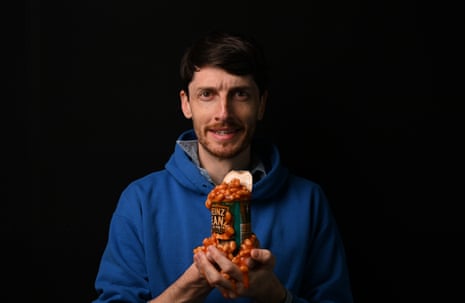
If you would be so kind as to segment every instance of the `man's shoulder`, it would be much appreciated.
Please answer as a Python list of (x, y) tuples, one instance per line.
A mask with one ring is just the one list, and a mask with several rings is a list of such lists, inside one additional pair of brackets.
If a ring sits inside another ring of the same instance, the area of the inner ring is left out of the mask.
[(158, 170), (152, 171), (133, 180), (127, 185), (126, 189), (138, 188), (140, 189), (149, 188), (153, 188), (153, 186), (163, 185), (164, 184), (171, 178), (169, 173), (168, 173), (166, 169), (162, 169)]

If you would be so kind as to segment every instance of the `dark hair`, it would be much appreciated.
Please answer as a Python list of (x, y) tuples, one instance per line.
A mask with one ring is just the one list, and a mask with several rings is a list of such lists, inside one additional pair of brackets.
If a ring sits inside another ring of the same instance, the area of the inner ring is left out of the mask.
[(196, 41), (194, 44), (187, 49), (182, 57), (180, 65), (180, 73), (182, 89), (188, 94), (188, 86), (192, 79), (195, 71), (202, 67), (209, 66), (217, 67), (222, 69), (233, 75), (251, 75), (258, 87), (261, 95), (268, 87), (268, 72), (266, 60), (262, 48), (254, 38), (241, 34), (228, 32), (212, 31)]

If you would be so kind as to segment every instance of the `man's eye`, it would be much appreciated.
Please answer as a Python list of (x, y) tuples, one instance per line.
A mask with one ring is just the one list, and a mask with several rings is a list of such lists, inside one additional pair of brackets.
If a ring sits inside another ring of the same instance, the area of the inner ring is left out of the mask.
[(207, 100), (211, 99), (213, 95), (211, 91), (201, 91), (198, 96), (199, 98), (199, 99), (203, 100)]
[(245, 100), (249, 98), (249, 96), (248, 92), (244, 91), (236, 91), (235, 93), (235, 97), (240, 100)]

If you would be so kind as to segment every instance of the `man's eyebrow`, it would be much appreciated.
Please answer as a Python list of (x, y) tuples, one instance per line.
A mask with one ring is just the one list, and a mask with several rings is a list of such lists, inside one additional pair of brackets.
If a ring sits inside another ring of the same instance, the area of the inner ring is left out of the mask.
[(231, 90), (252, 90), (253, 88), (253, 86), (249, 85), (239, 85), (237, 86), (231, 87)]
[[(249, 90), (253, 89), (253, 86), (251, 85), (236, 85), (238, 86), (233, 86), (229, 88), (230, 91), (237, 90)], [(195, 88), (195, 91), (204, 90), (215, 90), (219, 89), (215, 86), (199, 86)]]
[(215, 90), (217, 89), (213, 86), (201, 86), (197, 87), (194, 89), (195, 91), (208, 90)]

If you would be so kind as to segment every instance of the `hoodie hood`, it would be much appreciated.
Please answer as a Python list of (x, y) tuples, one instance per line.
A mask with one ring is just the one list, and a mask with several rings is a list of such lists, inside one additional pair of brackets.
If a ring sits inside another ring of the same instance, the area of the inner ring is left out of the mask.
[[(252, 144), (252, 150), (262, 160), (265, 165), (266, 171), (266, 175), (260, 180), (253, 185), (252, 195), (254, 200), (259, 200), (266, 199), (276, 194), (280, 190), (287, 180), (289, 175), (288, 169), (282, 165), (279, 152), (277, 146), (263, 138), (255, 138)], [(213, 184), (202, 174), (197, 166), (179, 144), (176, 143), (174, 152), (169, 159), (165, 166), (168, 172), (184, 187), (195, 192), (206, 195), (216, 186)], [(191, 129), (184, 132), (179, 136), (177, 141), (182, 141), (197, 140), (194, 130)]]

